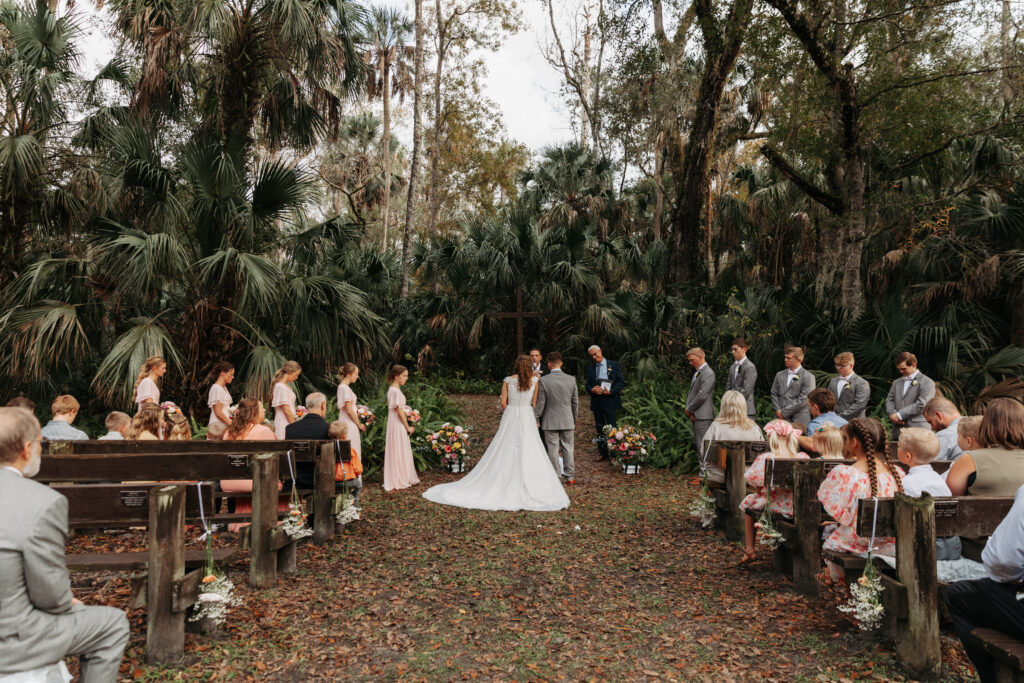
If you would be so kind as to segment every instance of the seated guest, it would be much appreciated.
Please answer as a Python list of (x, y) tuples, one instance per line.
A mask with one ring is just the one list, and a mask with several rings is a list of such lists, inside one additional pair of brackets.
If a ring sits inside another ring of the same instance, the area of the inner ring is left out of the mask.
[(223, 440), (228, 426), (222, 422), (213, 422), (208, 427), (206, 433), (206, 440)]
[(937, 396), (924, 405), (923, 415), (933, 431), (937, 434), (940, 445), (940, 450), (936, 460), (941, 461), (956, 461), (964, 452), (958, 445), (958, 432), (957, 427), (962, 417), (955, 405), (948, 398)]
[[(793, 505), (792, 488), (772, 486), (772, 469), (775, 458), (794, 458), (807, 459), (809, 455), (798, 451), (800, 433), (784, 420), (778, 418), (765, 426), (770, 451), (757, 457), (744, 474), (745, 481), (755, 489), (755, 493), (747, 495), (739, 506), (741, 510), (763, 510), (770, 498), (772, 512), (788, 518), (793, 518)], [(745, 540), (744, 555), (738, 564), (746, 564), (755, 560), (757, 556), (755, 548), (755, 522), (751, 516), (744, 514)]]
[(72, 395), (61, 395), (56, 397), (51, 405), (52, 418), (41, 430), (43, 438), (50, 440), (88, 440), (89, 436), (84, 432), (71, 426), (77, 416), (80, 406), (79, 402)]
[(128, 620), (122, 610), (104, 606), (85, 606), (73, 597), (64, 555), (68, 531), (68, 504), (66, 498), (49, 487), (31, 480), (38, 472), (41, 461), (39, 422), (24, 408), (0, 408), (0, 519), (5, 520), (0, 529), (0, 677), (52, 667), (68, 656), (79, 656), (81, 663), (81, 680), (85, 683), (107, 683), (118, 680), (120, 664), (130, 633)]
[(809, 411), (812, 417), (811, 421), (806, 425), (806, 431), (800, 438), (800, 447), (809, 450), (813, 449), (812, 436), (824, 423), (830, 423), (839, 429), (846, 424), (847, 420), (834, 412), (836, 401), (835, 397), (829, 389), (817, 388), (809, 392), (807, 402)]
[(6, 404), (7, 407), (21, 407), (26, 409), (34, 414), (35, 408), (35, 403), (30, 398), (20, 395), (9, 400)]
[(720, 483), (724, 482), (724, 470), (717, 461), (708, 463), (708, 444), (712, 441), (764, 441), (763, 433), (754, 421), (748, 417), (746, 400), (742, 393), (730, 389), (723, 394), (718, 415), (711, 424), (704, 436), (704, 442), (701, 452), (701, 469), (706, 472), (710, 482)]
[(958, 422), (957, 429), (957, 445), (963, 453), (978, 449), (983, 448), (983, 444), (979, 440), (980, 429), (982, 416), (965, 416)]
[[(304, 417), (286, 425), (284, 429), (285, 439), (292, 440), (328, 440), (329, 425), (324, 418), (326, 414), (326, 396), (318, 391), (307, 395), (304, 404), (308, 412)], [(299, 488), (308, 489), (314, 487), (314, 462), (296, 462), (296, 483)]]
[[(908, 467), (908, 472), (903, 481), (904, 492), (909, 496), (920, 497), (925, 491), (934, 497), (948, 497), (952, 495), (946, 483), (940, 475), (929, 464), (938, 457), (940, 449), (940, 443), (936, 434), (922, 428), (905, 428), (901, 431), (898, 446), (898, 460)], [(954, 560), (959, 558), (961, 553), (961, 543), (959, 537), (953, 536), (936, 539), (937, 560)]]
[(991, 628), (1018, 640), (1024, 640), (1024, 605), (1018, 597), (1024, 580), (1024, 486), (1017, 490), (1012, 508), (990, 538), (982, 554), (982, 560), (991, 578), (952, 583), (946, 591), (945, 597), (955, 630), (982, 683), (992, 683), (996, 681), (993, 656), (973, 643), (970, 636), (976, 628)]
[[(271, 441), (276, 439), (273, 429), (263, 424), (266, 414), (262, 402), (254, 398), (244, 398), (238, 403), (238, 407), (230, 425), (224, 435), (224, 440)], [(243, 479), (239, 480), (220, 480), (221, 490), (230, 493), (252, 493), (252, 479)], [(248, 513), (252, 511), (251, 496), (235, 498), (234, 511), (238, 513)], [(228, 526), (230, 531), (237, 531), (246, 524), (235, 523)], [(283, 510), (287, 509), (288, 500), (284, 499)], [(279, 500), (279, 511), (282, 504)], [(283, 487), (279, 481), (279, 489)]]
[(165, 422), (168, 426), (165, 439), (169, 441), (186, 441), (192, 439), (192, 434), (188, 419), (179, 409), (177, 412), (165, 412)]
[(843, 438), (841, 430), (831, 423), (827, 422), (812, 435), (812, 449), (823, 459), (843, 459)]
[[(902, 470), (889, 458), (886, 446), (886, 430), (878, 420), (867, 418), (856, 418), (841, 429), (844, 436), (844, 456), (855, 461), (852, 465), (839, 465), (833, 469), (819, 487), (818, 499), (836, 523), (826, 527), (823, 549), (866, 556), (871, 539), (858, 536), (855, 528), (860, 498), (891, 497), (898, 491), (902, 492)], [(844, 569), (827, 561), (825, 570), (816, 578), (827, 587), (845, 580)], [(876, 554), (891, 556), (895, 554), (894, 538), (875, 538)]]
[(101, 437), (97, 440), (123, 440), (131, 425), (132, 418), (124, 412), (114, 411), (107, 415), (105, 422), (105, 426), (108, 433)]
[[(350, 447), (351, 457), (348, 462), (341, 460), (336, 463), (335, 482), (343, 482), (344, 486), (353, 494), (353, 505), (358, 508), (361, 491), (363, 486), (361, 476), (363, 472), (363, 468), (359, 454), (355, 449)], [(329, 425), (328, 438), (338, 441), (348, 441), (348, 424), (341, 420), (336, 420)]]
[(124, 438), (131, 440), (160, 440), (164, 422), (164, 413), (158, 404), (150, 402), (143, 404), (133, 418), (130, 426)]

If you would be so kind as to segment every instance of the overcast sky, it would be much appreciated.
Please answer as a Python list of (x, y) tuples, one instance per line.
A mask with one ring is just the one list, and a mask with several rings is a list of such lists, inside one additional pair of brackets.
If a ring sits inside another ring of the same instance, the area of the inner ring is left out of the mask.
[[(510, 137), (535, 151), (543, 147), (568, 140), (572, 134), (569, 118), (559, 95), (560, 75), (543, 58), (540, 47), (547, 32), (547, 15), (540, 0), (518, 0), (526, 26), (523, 31), (509, 38), (498, 52), (484, 55), (489, 73), (483, 90), (498, 106)], [(113, 45), (107, 37), (108, 31), (104, 25), (105, 11), (97, 11), (92, 3), (77, 2), (76, 9), (86, 21), (85, 54), (86, 58), (85, 71), (89, 77), (113, 55)], [(410, 0), (384, 0), (381, 4), (397, 7), (412, 16), (413, 8)], [(396, 132), (406, 144), (411, 144), (411, 129), (403, 125)]]

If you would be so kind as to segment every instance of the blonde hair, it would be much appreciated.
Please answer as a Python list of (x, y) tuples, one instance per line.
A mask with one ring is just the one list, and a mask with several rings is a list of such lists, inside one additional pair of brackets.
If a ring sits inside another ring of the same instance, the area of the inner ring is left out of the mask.
[(166, 364), (166, 362), (159, 354), (146, 359), (140, 370), (133, 388), (133, 396), (135, 396), (137, 391), (138, 386), (143, 379), (151, 373), (153, 369)]
[(898, 450), (910, 453), (917, 464), (928, 464), (940, 453), (940, 442), (933, 431), (921, 428), (905, 428), (900, 431)]
[(799, 442), (796, 430), (791, 430), (785, 438), (781, 437), (773, 430), (769, 430), (768, 427), (773, 422), (786, 422), (783, 420), (774, 420), (766, 426), (764, 431), (768, 434), (768, 443), (773, 455), (778, 456), (784, 444), (788, 448), (790, 456), (795, 456), (799, 451)]
[(982, 420), (982, 416), (963, 416), (957, 424), (957, 432), (958, 436), (971, 439), (976, 443), (981, 444), (979, 437)]
[(120, 431), (123, 427), (131, 425), (132, 417), (123, 412), (117, 411), (113, 411), (106, 417), (105, 426), (108, 432)]
[(699, 347), (695, 347), (690, 349), (686, 353), (686, 357), (688, 358), (692, 357), (705, 358), (706, 356), (705, 352)]
[(803, 348), (799, 346), (789, 346), (784, 349), (784, 355), (791, 355), (798, 360), (803, 361), (805, 356)]
[(336, 440), (346, 440), (348, 437), (348, 425), (344, 422), (340, 420), (336, 420), (330, 424), (328, 430), (328, 438)]
[(52, 415), (65, 414), (73, 412), (77, 412), (80, 408), (80, 404), (73, 396), (65, 394), (55, 398), (51, 405), (51, 411)]
[(823, 459), (843, 459), (843, 442), (842, 433), (832, 422), (825, 422), (811, 437), (815, 449)]
[(271, 392), (273, 392), (273, 387), (278, 383), (286, 376), (297, 372), (301, 372), (302, 368), (296, 361), (286, 361), (274, 375), (271, 382)]
[(835, 356), (834, 360), (834, 364), (841, 365), (851, 365), (855, 363), (854, 355), (850, 352), (842, 352)]
[(165, 415), (166, 419), (170, 424), (170, 428), (164, 438), (169, 441), (188, 440), (192, 440), (192, 432), (187, 417), (179, 413)]
[(159, 405), (151, 403), (147, 403), (142, 405), (133, 418), (126, 437), (128, 440), (137, 439), (144, 432), (148, 432), (155, 436), (159, 436), (164, 415), (164, 412)]
[(206, 433), (207, 440), (222, 440), (228, 427), (222, 422), (214, 422), (208, 426)]
[(715, 421), (733, 427), (741, 429), (749, 429), (756, 425), (747, 415), (747, 405), (745, 397), (739, 392), (734, 390), (729, 390), (724, 393), (722, 397), (718, 416)]

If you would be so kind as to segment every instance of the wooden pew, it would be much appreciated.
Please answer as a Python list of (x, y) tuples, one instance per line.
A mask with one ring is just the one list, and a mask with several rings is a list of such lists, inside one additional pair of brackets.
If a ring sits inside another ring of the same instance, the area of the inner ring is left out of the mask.
[(716, 464), (725, 471), (725, 483), (720, 485), (711, 484), (711, 493), (715, 500), (717, 524), (724, 525), (728, 537), (733, 540), (742, 539), (744, 532), (743, 514), (739, 509), (739, 505), (747, 493), (747, 487), (743, 476), (746, 468), (768, 447), (764, 441), (755, 442), (747, 441), (713, 441), (709, 443), (707, 461)]
[(954, 498), (933, 498), (925, 493), (920, 499), (898, 493), (893, 499), (878, 499), (877, 513), (874, 499), (862, 499), (859, 503), (857, 529), (859, 535), (870, 537), (874, 524), (876, 537), (896, 537), (896, 566), (895, 577), (882, 572), (881, 579), (885, 589), (882, 596), (889, 622), (886, 629), (894, 637), (898, 656), (906, 669), (915, 676), (926, 678), (937, 677), (941, 666), (941, 651), (939, 637), (940, 583), (937, 577), (936, 552), (936, 538), (948, 536), (986, 536), (991, 534), (1007, 514), (1013, 503), (1013, 497), (970, 496)]

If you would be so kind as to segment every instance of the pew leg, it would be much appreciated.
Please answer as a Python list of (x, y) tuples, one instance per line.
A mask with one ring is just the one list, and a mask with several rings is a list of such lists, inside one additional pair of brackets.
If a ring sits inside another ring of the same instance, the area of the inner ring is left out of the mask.
[(184, 658), (184, 641), (185, 613), (173, 611), (173, 582), (184, 577), (184, 532), (185, 488), (181, 486), (166, 486), (155, 490), (150, 494), (149, 553), (147, 588), (147, 613), (146, 662), (150, 665), (171, 665), (179, 663)]
[(282, 573), (287, 574), (295, 573), (297, 560), (297, 543), (292, 542), (277, 551), (277, 570)]

